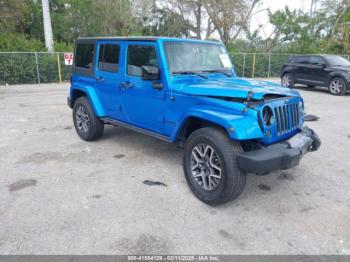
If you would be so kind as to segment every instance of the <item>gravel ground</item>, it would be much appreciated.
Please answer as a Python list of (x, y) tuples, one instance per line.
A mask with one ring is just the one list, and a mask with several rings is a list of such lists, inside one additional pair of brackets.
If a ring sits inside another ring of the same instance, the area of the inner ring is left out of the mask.
[[(131, 253), (164, 254), (350, 254), (350, 120), (350, 96), (336, 97), (321, 89), (299, 89), (305, 99), (307, 112), (319, 116), (319, 121), (306, 123), (318, 132), (323, 144), (319, 151), (305, 156), (300, 166), (291, 170), (275, 172), (265, 176), (248, 175), (245, 191), (236, 201), (220, 207), (210, 207), (197, 200), (186, 185), (182, 169), (182, 151), (173, 146), (150, 137), (118, 127), (107, 127), (101, 140), (91, 143), (84, 142), (78, 138), (72, 124), (71, 111), (66, 105), (68, 84), (37, 85), (0, 87), (0, 254), (127, 254)], [(152, 186), (142, 183), (146, 180), (157, 181), (166, 184)]]

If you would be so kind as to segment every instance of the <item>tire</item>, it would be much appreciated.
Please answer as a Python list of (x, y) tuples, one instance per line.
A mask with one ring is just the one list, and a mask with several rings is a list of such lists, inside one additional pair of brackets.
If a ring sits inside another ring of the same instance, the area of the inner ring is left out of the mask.
[[(240, 195), (244, 188), (246, 180), (246, 174), (239, 169), (236, 159), (236, 153), (244, 151), (238, 142), (234, 142), (229, 139), (225, 131), (218, 128), (210, 127), (206, 127), (194, 131), (186, 141), (184, 149), (183, 162), (183, 168), (187, 183), (194, 195), (203, 202), (210, 205), (217, 205), (226, 203), (236, 198)], [(203, 159), (207, 159), (201, 163), (195, 159)], [(221, 169), (220, 172), (217, 168)]]
[(292, 88), (294, 87), (294, 81), (292, 75), (289, 73), (284, 73), (281, 78), (281, 85), (285, 87)]
[(331, 80), (329, 84), (329, 92), (333, 95), (338, 95), (336, 96), (344, 95), (346, 93), (347, 89), (346, 82), (340, 77), (336, 77), (332, 79)]
[(79, 97), (75, 102), (73, 106), (73, 110), (72, 112), (75, 129), (80, 138), (86, 141), (91, 141), (96, 140), (102, 136), (104, 129), (104, 124), (95, 114), (88, 101), (87, 97)]

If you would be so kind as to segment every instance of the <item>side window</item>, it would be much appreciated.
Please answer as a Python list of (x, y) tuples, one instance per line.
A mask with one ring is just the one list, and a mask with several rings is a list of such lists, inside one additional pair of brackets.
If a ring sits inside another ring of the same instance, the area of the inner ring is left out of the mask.
[(320, 57), (314, 56), (316, 57), (311, 57), (310, 59), (310, 63), (313, 64), (325, 64), (325, 61)]
[(75, 67), (87, 69), (92, 69), (93, 67), (94, 46), (94, 44), (83, 43), (81, 44), (77, 44), (76, 48), (75, 61)]
[(140, 45), (130, 45), (128, 46), (127, 57), (127, 73), (128, 75), (137, 76), (141, 77), (142, 73), (141, 65), (142, 66), (146, 65), (149, 66), (158, 66), (157, 58), (156, 54), (156, 50), (154, 46)]
[(295, 63), (305, 64), (309, 64), (309, 57), (303, 56), (297, 56), (299, 57), (295, 57)]
[(101, 44), (99, 50), (99, 55), (98, 66), (100, 70), (105, 71), (114, 72), (118, 72), (119, 62), (119, 53), (120, 49), (119, 45), (113, 44)]

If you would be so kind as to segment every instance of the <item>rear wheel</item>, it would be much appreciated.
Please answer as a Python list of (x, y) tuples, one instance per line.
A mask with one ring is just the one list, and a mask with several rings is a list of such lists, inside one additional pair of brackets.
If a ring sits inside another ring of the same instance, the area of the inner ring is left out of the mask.
[(197, 130), (190, 135), (186, 142), (184, 151), (183, 166), (186, 180), (191, 190), (198, 199), (210, 205), (216, 205), (228, 202), (236, 198), (244, 189), (246, 178), (246, 174), (240, 171), (236, 159), (236, 153), (243, 151), (239, 143), (231, 141), (223, 130), (212, 127), (205, 127)]
[(73, 120), (76, 131), (80, 138), (86, 141), (92, 141), (97, 139), (101, 137), (103, 133), (104, 128), (104, 124), (95, 114), (89, 103), (88, 99), (85, 97), (79, 97), (75, 102), (73, 108)]
[(285, 87), (292, 88), (294, 87), (294, 82), (291, 74), (290, 73), (286, 73), (282, 75), (281, 81), (281, 85)]
[(346, 85), (345, 81), (341, 78), (339, 77), (335, 77), (330, 81), (329, 88), (330, 93), (334, 95), (344, 95), (346, 92)]

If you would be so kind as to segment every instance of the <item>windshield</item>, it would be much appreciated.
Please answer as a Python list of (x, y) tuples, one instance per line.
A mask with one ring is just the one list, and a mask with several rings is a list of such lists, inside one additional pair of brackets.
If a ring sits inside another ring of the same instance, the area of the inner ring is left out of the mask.
[(219, 71), (227, 71), (232, 69), (232, 65), (229, 57), (225, 49), (222, 45), (216, 44), (203, 43), (187, 42), (165, 42), (165, 50), (170, 70), (173, 74), (179, 73), (192, 72)]
[(350, 66), (350, 62), (346, 59), (342, 57), (338, 56), (325, 56), (326, 59), (329, 64), (329, 65), (334, 66)]

